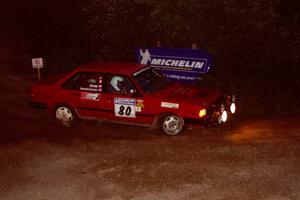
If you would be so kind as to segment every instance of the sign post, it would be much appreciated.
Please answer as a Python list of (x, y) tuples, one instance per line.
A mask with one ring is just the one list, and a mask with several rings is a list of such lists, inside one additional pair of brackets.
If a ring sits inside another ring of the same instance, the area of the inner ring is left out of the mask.
[(41, 79), (40, 68), (43, 68), (44, 66), (43, 58), (32, 58), (32, 67), (37, 69), (38, 75), (38, 80), (39, 80)]

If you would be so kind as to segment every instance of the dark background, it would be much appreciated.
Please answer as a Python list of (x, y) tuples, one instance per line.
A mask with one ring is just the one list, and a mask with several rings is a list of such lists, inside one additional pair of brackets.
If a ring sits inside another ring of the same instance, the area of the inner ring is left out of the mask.
[(178, 0), (174, 1), (160, 0), (91, 0), (87, 1), (77, 0), (50, 0), (46, 1), (36, 0), (11, 0), (2, 4), (0, 10), (0, 62), (17, 62), (20, 71), (25, 68), (31, 70), (30, 63), (32, 57), (42, 57), (46, 59), (47, 66), (43, 72), (50, 74), (70, 70), (81, 64), (95, 60), (114, 60), (135, 61), (133, 50), (139, 47), (148, 47), (155, 46), (157, 41), (161, 41), (163, 47), (190, 48), (194, 42), (200, 48), (205, 50), (214, 55), (213, 70), (204, 78), (211, 86), (220, 88), (226, 92), (236, 92), (240, 103), (240, 113), (247, 115), (269, 115), (289, 113), (300, 113), (300, 92), (299, 65), (300, 47), (299, 4), (297, 0)]

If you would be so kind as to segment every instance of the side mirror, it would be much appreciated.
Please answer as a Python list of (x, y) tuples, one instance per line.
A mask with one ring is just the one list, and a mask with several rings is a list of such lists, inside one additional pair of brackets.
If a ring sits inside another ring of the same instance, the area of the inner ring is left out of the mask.
[(137, 92), (136, 89), (130, 89), (130, 94), (135, 94)]
[(136, 98), (140, 98), (143, 96), (139, 93), (141, 92), (139, 92), (135, 89), (130, 89), (130, 93), (131, 97)]

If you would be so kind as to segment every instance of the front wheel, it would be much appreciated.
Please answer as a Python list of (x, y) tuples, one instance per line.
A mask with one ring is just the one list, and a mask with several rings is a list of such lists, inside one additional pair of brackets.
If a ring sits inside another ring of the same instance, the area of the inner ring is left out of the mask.
[(182, 131), (184, 125), (184, 121), (180, 116), (173, 114), (163, 114), (161, 117), (160, 121), (160, 125), (163, 132), (166, 134), (171, 136), (180, 134)]
[(63, 125), (67, 127), (71, 127), (73, 124), (75, 120), (75, 114), (72, 109), (66, 106), (58, 106), (55, 111), (55, 116), (56, 120), (60, 122)]

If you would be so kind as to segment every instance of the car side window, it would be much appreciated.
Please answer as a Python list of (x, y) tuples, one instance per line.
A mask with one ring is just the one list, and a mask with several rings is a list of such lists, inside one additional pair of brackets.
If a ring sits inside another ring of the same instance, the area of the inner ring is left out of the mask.
[(64, 82), (61, 86), (63, 89), (77, 89), (75, 88), (79, 80), (82, 73), (78, 73), (76, 74)]
[(129, 78), (125, 76), (113, 74), (108, 74), (106, 78), (107, 91), (105, 92), (112, 94), (116, 94), (129, 95), (135, 92), (136, 92), (135, 86)]
[(77, 85), (77, 89), (84, 90), (82, 91), (87, 91), (102, 92), (103, 86), (103, 78), (102, 74), (98, 73), (84, 73), (80, 78)]
[(72, 89), (85, 91), (102, 92), (103, 86), (103, 77), (101, 73), (82, 72), (75, 75), (62, 84), (62, 88), (67, 89)]

